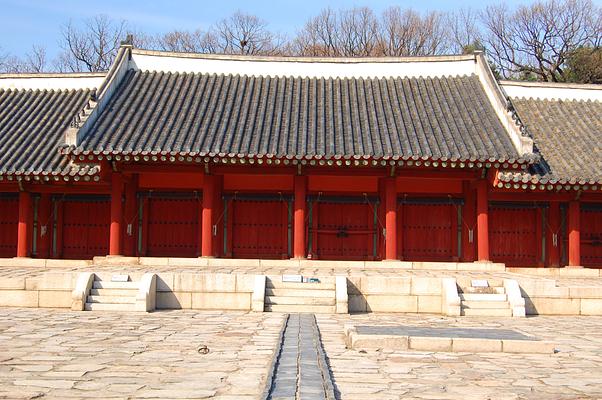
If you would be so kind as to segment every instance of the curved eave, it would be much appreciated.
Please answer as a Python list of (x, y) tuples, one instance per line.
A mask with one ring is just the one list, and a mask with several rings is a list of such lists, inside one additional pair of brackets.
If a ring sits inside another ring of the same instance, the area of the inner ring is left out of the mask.
[(582, 177), (561, 178), (550, 176), (540, 176), (523, 172), (515, 172), (501, 171), (497, 173), (495, 187), (501, 189), (539, 190), (542, 191), (595, 191), (602, 190), (602, 179)]

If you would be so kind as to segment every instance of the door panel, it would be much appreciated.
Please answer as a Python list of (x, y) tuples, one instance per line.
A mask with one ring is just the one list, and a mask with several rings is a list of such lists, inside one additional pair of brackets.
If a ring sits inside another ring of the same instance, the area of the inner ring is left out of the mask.
[(110, 201), (108, 197), (104, 198), (76, 199), (70, 199), (60, 200), (62, 204), (62, 257), (76, 259), (89, 259), (95, 256), (103, 256), (108, 254), (109, 248), (110, 206)]
[(0, 257), (15, 257), (17, 249), (18, 210), (19, 212), (18, 196), (0, 197)]
[(200, 237), (200, 229), (199, 225), (201, 201), (193, 196), (165, 196), (151, 197), (147, 198), (145, 205), (149, 209), (144, 214), (148, 220), (145, 226), (147, 230), (146, 246), (146, 254), (150, 256), (173, 257), (199, 257)]
[(538, 265), (539, 250), (537, 225), (538, 221), (536, 208), (523, 208), (516, 206), (511, 206), (491, 205), (489, 209), (489, 233), (490, 249), (492, 261), (505, 263), (507, 266), (528, 267), (534, 267)]
[(333, 260), (375, 260), (375, 247), (374, 243), (375, 233), (374, 212), (368, 203), (338, 203), (326, 202), (317, 202), (312, 205), (312, 218), (317, 219), (315, 231), (316, 239), (316, 255), (318, 259)]
[(581, 255), (581, 263), (583, 266), (594, 267), (602, 267), (602, 210), (596, 209), (588, 209), (583, 206), (581, 210), (580, 227)]
[(403, 213), (402, 220), (403, 259), (413, 261), (452, 261), (457, 255), (457, 245), (455, 240), (457, 232), (457, 210), (452, 204), (402, 204)]
[(289, 257), (289, 232), (288, 228), (289, 214), (287, 201), (255, 200), (236, 199), (232, 201), (231, 206), (232, 213), (231, 218), (232, 222), (231, 226), (232, 232), (231, 238), (232, 257), (237, 258), (252, 258), (281, 259)]

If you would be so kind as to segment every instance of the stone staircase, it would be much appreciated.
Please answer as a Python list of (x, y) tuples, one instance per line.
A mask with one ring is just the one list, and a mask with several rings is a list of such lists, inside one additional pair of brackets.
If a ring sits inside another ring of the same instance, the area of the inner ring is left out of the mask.
[(308, 313), (336, 313), (336, 295), (334, 278), (332, 281), (309, 283), (291, 282), (284, 282), (280, 279), (267, 277), (265, 284), (265, 294), (264, 311), (269, 312)]
[(140, 283), (131, 281), (119, 282), (115, 282), (108, 280), (101, 280), (96, 276), (91, 288), (86, 298), (86, 302), (84, 308), (85, 311), (134, 311)]
[(462, 316), (490, 316), (509, 317), (513, 316), (513, 309), (510, 303), (503, 280), (491, 279), (487, 280), (478, 280), (481, 284), (486, 282), (488, 286), (473, 286), (474, 280), (464, 285), (460, 285), (460, 291), (459, 296), (461, 301), (460, 308)]

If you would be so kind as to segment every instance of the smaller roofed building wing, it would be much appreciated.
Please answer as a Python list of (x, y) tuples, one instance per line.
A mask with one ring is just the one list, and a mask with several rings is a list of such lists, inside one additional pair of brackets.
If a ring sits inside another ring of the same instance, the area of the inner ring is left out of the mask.
[(74, 117), (86, 107), (95, 86), (103, 80), (103, 74), (73, 74), (49, 75), (37, 74), (35, 75), (0, 75), (0, 175), (66, 175), (71, 174), (92, 175), (98, 172), (98, 167), (84, 164), (76, 165), (70, 162), (68, 158), (61, 154), (60, 150), (65, 144), (65, 133)]
[(602, 184), (602, 149), (599, 144), (602, 132), (602, 88), (591, 85), (573, 85), (515, 82), (504, 82), (502, 86), (509, 96), (520, 118), (534, 139), (534, 148), (541, 156), (540, 161), (532, 165), (527, 172), (500, 172), (501, 182), (528, 182), (553, 185), (558, 184)]

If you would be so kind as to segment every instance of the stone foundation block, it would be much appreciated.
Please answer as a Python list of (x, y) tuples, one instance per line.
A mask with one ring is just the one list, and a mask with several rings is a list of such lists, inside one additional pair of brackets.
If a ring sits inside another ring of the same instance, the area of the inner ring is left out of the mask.
[(38, 291), (16, 290), (0, 290), (0, 306), (7, 307), (38, 307)]
[(348, 276), (347, 279), (347, 291), (349, 295), (360, 295), (361, 293), (360, 289), (361, 287), (361, 277), (357, 276)]
[(409, 337), (409, 349), (419, 351), (427, 351), (448, 352), (452, 352), (452, 338), (444, 337)]
[(249, 274), (237, 274), (236, 279), (235, 292), (246, 292), (250, 293), (254, 291), (255, 285), (255, 275)]
[(157, 291), (160, 292), (166, 292), (175, 290), (174, 286), (174, 282), (176, 273), (157, 273)]
[(181, 258), (176, 257), (172, 258), (168, 258), (168, 266), (183, 266), (202, 267), (207, 266), (208, 262), (207, 259), (203, 258), (193, 257), (195, 258)]
[(260, 268), (260, 260), (256, 259), (238, 259), (216, 258), (207, 258), (207, 265), (211, 267), (239, 268)]
[(602, 299), (602, 288), (598, 287), (569, 287), (569, 298), (594, 299)]
[(71, 290), (75, 287), (75, 283), (77, 278), (77, 273), (69, 272), (49, 272), (36, 277), (26, 278), (26, 290)]
[(599, 316), (602, 315), (602, 299), (589, 299), (583, 298), (585, 299), (581, 299), (581, 315), (595, 315)]
[(157, 292), (156, 303), (156, 309), (188, 309), (192, 308), (192, 294), (188, 292)]
[(546, 341), (526, 340), (502, 340), (502, 351), (508, 353), (530, 353), (549, 354), (554, 352), (555, 345), (551, 342)]
[(238, 310), (251, 311), (251, 293), (192, 293), (192, 309), (199, 309), (224, 310)]
[(370, 276), (361, 277), (361, 293), (365, 295), (373, 294), (380, 295), (385, 295), (389, 294), (396, 295), (410, 294), (411, 283), (412, 279), (411, 277), (392, 277)]
[(44, 290), (39, 292), (38, 307), (43, 308), (71, 308), (72, 302), (72, 290), (55, 291), (57, 290), (49, 291)]
[(441, 296), (428, 296), (418, 296), (418, 313), (433, 313), (440, 314), (442, 310), (442, 301)]
[(527, 299), (526, 300), (526, 310), (527, 314), (534, 315), (579, 315), (581, 311), (581, 299), (558, 298), (536, 297), (532, 297)]
[(411, 294), (416, 295), (441, 295), (441, 278), (421, 277), (411, 277)]
[(452, 350), (455, 352), (480, 353), (495, 352), (502, 352), (502, 341), (500, 340), (489, 339), (469, 338), (453, 338), (452, 343)]
[(0, 290), (6, 289), (21, 290), (25, 289), (25, 278), (10, 278), (0, 277)]
[(401, 351), (408, 349), (408, 336), (375, 335), (358, 335), (351, 330), (349, 340), (351, 348), (356, 350), (367, 349), (381, 349)]
[(416, 313), (418, 310), (418, 305), (417, 296), (405, 295), (400, 296), (388, 295), (369, 295), (365, 296), (367, 304), (367, 312), (388, 312), (411, 313)]
[(348, 308), (350, 313), (363, 313), (367, 312), (367, 305), (365, 297), (361, 295), (349, 295), (348, 298)]

